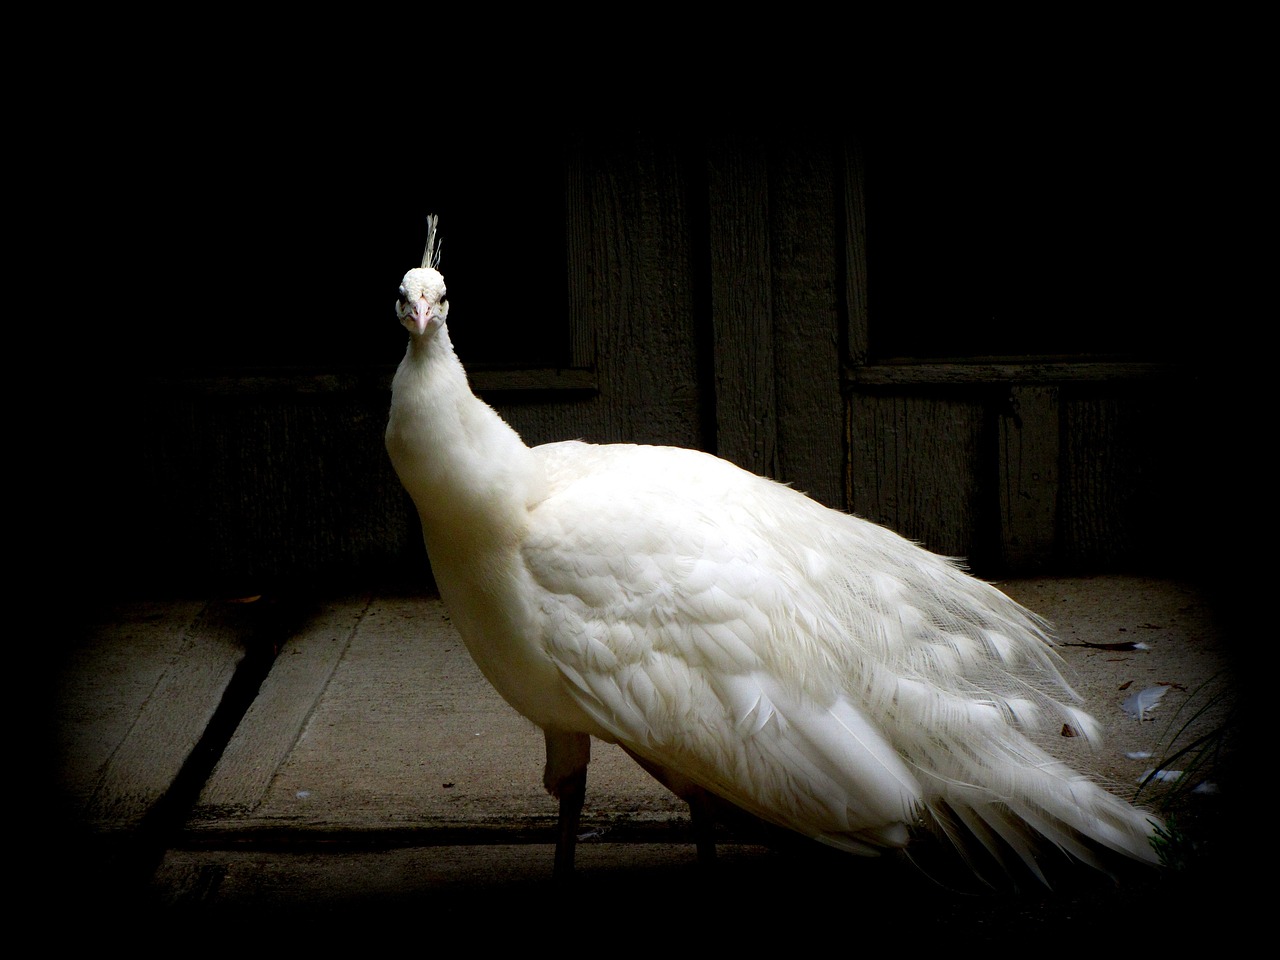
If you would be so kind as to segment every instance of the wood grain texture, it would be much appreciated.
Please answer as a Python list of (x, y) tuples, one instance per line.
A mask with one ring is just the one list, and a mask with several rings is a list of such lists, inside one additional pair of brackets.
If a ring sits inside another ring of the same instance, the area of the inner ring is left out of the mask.
[(1057, 554), (1057, 516), (1059, 487), (1060, 425), (1058, 389), (1048, 386), (1015, 386), (1010, 389), (1010, 401), (999, 418), (999, 475), (998, 490), (1001, 526), (1001, 550), (1003, 566), (1030, 573), (1048, 567)]
[(856, 368), (868, 363), (870, 347), (867, 262), (866, 186), (862, 144), (855, 137), (846, 137), (840, 145), (842, 163), (844, 248), (843, 253), (845, 287), (844, 294), (847, 312), (846, 359), (850, 366)]
[[(745, 468), (792, 483), (822, 502), (878, 518), (944, 552), (972, 554), (986, 541), (1011, 564), (1062, 565), (1072, 570), (1147, 562), (1187, 538), (1166, 523), (1171, 511), (1219, 490), (1233, 414), (1234, 393), (1195, 385), (1220, 378), (1208, 353), (1193, 367), (1128, 359), (995, 356), (878, 364), (867, 353), (875, 318), (869, 315), (862, 144), (850, 130), (680, 131), (620, 123), (605, 131), (578, 131), (563, 147), (565, 277), (547, 280), (568, 285), (568, 366), (473, 370), (473, 384), (530, 444), (567, 439), (657, 443), (711, 449)], [(202, 586), (338, 577), (366, 581), (397, 570), (420, 569), (425, 556), (415, 515), (381, 447), (391, 376), (403, 347), (399, 341), (380, 367), (355, 371), (343, 357), (330, 368), (236, 369), (195, 374), (167, 368), (132, 379), (104, 369), (81, 401), (98, 419), (74, 445), (72, 524), (88, 545), (85, 560), (108, 583)], [(1037, 414), (1018, 427), (1003, 406), (1012, 389)], [(1058, 391), (1059, 475), (1051, 479), (1054, 412), (1043, 404)], [(562, 326), (565, 317), (539, 315), (534, 290), (528, 321)], [(245, 302), (268, 323), (271, 306)], [(1193, 523), (1208, 527), (1213, 513), (1200, 511)], [(1048, 503), (1058, 504), (1051, 530)]]
[(1145, 411), (1110, 391), (1090, 391), (1066, 397), (1063, 406), (1065, 441), (1061, 528), (1062, 557), (1068, 566), (1091, 564), (1104, 568), (1117, 565), (1141, 546), (1144, 517), (1155, 504), (1143, 503), (1139, 495), (1143, 456)]
[(886, 526), (934, 551), (951, 556), (970, 557), (979, 541), (980, 481), (983, 471), (986, 405), (979, 399), (893, 393), (856, 394), (852, 400), (850, 457), (854, 513)]
[(844, 437), (836, 257), (835, 162), (831, 146), (793, 143), (776, 148), (770, 179), (770, 214), (773, 248), (773, 304), (777, 361), (778, 459), (780, 477), (824, 504), (840, 509), (845, 508), (843, 441)]
[(707, 162), (708, 178), (710, 296), (715, 394), (716, 454), (748, 470), (769, 477), (778, 477), (774, 327), (768, 185), (769, 163), (764, 145), (756, 140), (716, 141), (710, 145)]
[(586, 143), (573, 162), (581, 167), (574, 179), (582, 193), (569, 199), (571, 209), (580, 210), (588, 244), (577, 252), (570, 283), (595, 333), (595, 363), (601, 387), (595, 421), (583, 438), (596, 441), (665, 443), (697, 447), (701, 442), (695, 338), (685, 161), (676, 144), (635, 131)]

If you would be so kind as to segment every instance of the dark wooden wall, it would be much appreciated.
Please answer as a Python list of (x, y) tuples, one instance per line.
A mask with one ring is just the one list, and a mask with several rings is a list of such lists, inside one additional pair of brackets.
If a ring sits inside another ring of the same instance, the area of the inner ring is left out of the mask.
[[(563, 232), (563, 271), (502, 286), (503, 263), (492, 263), (500, 308), (452, 297), (451, 324), (483, 324), (483, 333), (454, 336), (478, 388), (531, 443), (572, 438), (697, 446), (898, 530), (939, 552), (967, 558), (984, 575), (1194, 566), (1211, 536), (1203, 519), (1169, 521), (1178, 511), (1216, 495), (1216, 378), (1160, 348), (1141, 355), (882, 357), (875, 352), (875, 225), (865, 158), (875, 141), (852, 129), (823, 127), (755, 132), (693, 128), (565, 129), (550, 146), (563, 187), (563, 210), (540, 211), (542, 231)], [(358, 246), (367, 273), (386, 270), (386, 290), (357, 290), (338, 313), (310, 315), (305, 329), (342, 332), (332, 356), (308, 354), (304, 365), (281, 362), (290, 341), (275, 339), (272, 363), (253, 362), (255, 331), (284, 329), (288, 290), (273, 276), (245, 285), (234, 309), (199, 330), (206, 339), (227, 328), (215, 365), (141, 362), (118, 353), (85, 373), (90, 433), (83, 454), (95, 479), (74, 510), (91, 543), (87, 559), (106, 581), (136, 589), (251, 589), (275, 581), (348, 581), (415, 574), (424, 562), (413, 515), (381, 449), (389, 383), (404, 342), (389, 309), (398, 275), (417, 262), (417, 236), (395, 248)], [(381, 204), (377, 220), (343, 219), (344, 235), (376, 236), (442, 205), (457, 219), (473, 208), (490, 235), (527, 233), (530, 216), (498, 218), (494, 204), (452, 202), (447, 181), (431, 196)], [(562, 360), (529, 364), (467, 356), (514, 323), (544, 325)], [(200, 337), (152, 319), (147, 343), (171, 342), (171, 357), (199, 352)], [(451, 245), (447, 218), (444, 270), (468, 256), (467, 242)], [(541, 283), (556, 292), (542, 311)]]

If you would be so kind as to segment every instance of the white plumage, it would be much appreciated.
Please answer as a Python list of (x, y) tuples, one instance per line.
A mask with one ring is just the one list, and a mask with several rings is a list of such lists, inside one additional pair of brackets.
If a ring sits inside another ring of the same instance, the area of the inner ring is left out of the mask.
[(396, 308), (411, 340), (394, 380), (386, 443), (395, 468), (417, 507), (433, 571), (454, 622), (482, 672), (509, 703), (545, 731), (547, 746), (546, 786), (562, 803), (556, 874), (570, 872), (591, 736), (618, 744), (690, 803), (699, 827), (712, 806), (728, 804), (769, 822), (860, 855), (905, 847), (917, 827), (941, 829), (963, 850), (975, 840), (1001, 859), (1010, 849), (1040, 876), (1036, 855), (1045, 842), (1105, 869), (1104, 849), (1153, 864), (1152, 819), (1046, 754), (1025, 732), (1069, 726), (1082, 736), (1096, 737), (1096, 726), (1061, 679), (1044, 623), (991, 586), (880, 526), (831, 510), (791, 489), (701, 452), (667, 447), (559, 442), (531, 448), (473, 393), (448, 337), (446, 287), (439, 271), (434, 217), (423, 266), (405, 274)]

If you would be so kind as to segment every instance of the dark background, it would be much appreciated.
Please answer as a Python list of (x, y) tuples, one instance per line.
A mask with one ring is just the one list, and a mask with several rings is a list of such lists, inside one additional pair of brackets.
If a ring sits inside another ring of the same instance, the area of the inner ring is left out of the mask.
[[(636, 178), (638, 207), (676, 193), (692, 233), (689, 272), (697, 277), (699, 233), (708, 218), (699, 152), (712, 140), (749, 134), (773, 148), (840, 141), (857, 143), (865, 175), (869, 362), (1097, 360), (1194, 366), (1191, 389), (1215, 401), (1188, 424), (1187, 450), (1172, 461), (1202, 465), (1230, 441), (1201, 450), (1206, 435), (1244, 430), (1221, 393), (1226, 358), (1251, 356), (1237, 276), (1251, 271), (1233, 222), (1241, 207), (1236, 167), (1249, 163), (1249, 142), (1193, 82), (1121, 97), (1101, 83), (1021, 90), (1015, 82), (984, 99), (913, 88), (905, 101), (861, 91), (832, 102), (825, 83), (773, 90), (754, 100), (666, 86), (650, 96), (615, 96), (595, 76), (535, 93), (453, 98), (399, 76), (383, 81), (354, 69), (291, 79), (184, 73), (175, 87), (160, 71), (122, 65), (109, 82), (77, 90), (75, 127), (53, 122), (48, 141), (62, 166), (51, 228), (72, 306), (71, 343), (61, 360), (77, 387), (53, 401), (74, 411), (78, 445), (54, 444), (67, 461), (67, 519), (87, 533), (107, 578), (131, 588), (195, 589), (267, 576), (376, 575), (417, 555), (415, 531), (379, 448), (386, 384), (405, 344), (391, 307), (401, 275), (421, 260), (427, 213), (441, 215), (454, 342), (469, 369), (556, 368), (568, 357), (564, 157), (576, 149)], [(1224, 494), (1197, 475), (1147, 499), (1181, 505), (1188, 485), (1200, 495), (1185, 507), (1199, 519), (1220, 508)], [(658, 142), (682, 159), (671, 183), (650, 175), (634, 145)], [(640, 223), (618, 208), (619, 246), (645, 263)], [(324, 525), (361, 531), (358, 546), (332, 543)], [(1167, 460), (1134, 466), (1145, 492)], [(336, 400), (325, 379), (349, 374), (357, 384)], [(284, 377), (283, 386), (246, 388), (257, 377)], [(1153, 445), (1179, 435), (1166, 418)], [(1156, 437), (1140, 417), (1130, 429)], [(690, 302), (706, 305), (695, 279)], [(1144, 412), (1163, 403), (1143, 393)]]
[[(497, 324), (476, 344), (460, 325), (455, 344), (472, 362), (520, 364), (563, 361), (560, 332), (528, 321), (564, 308), (562, 151), (570, 139), (615, 137), (653, 122), (603, 124), (505, 113), (470, 129), (398, 129), (346, 102), (273, 113), (269, 104), (204, 118), (193, 126), (166, 123), (164, 113), (123, 120), (108, 136), (116, 145), (88, 174), (76, 224), (89, 223), (89, 244), (108, 264), (113, 335), (102, 345), (114, 363), (195, 371), (375, 364), (398, 352), (399, 329), (382, 321), (402, 273), (421, 259), (427, 212), (441, 215), (451, 296)], [(857, 128), (865, 145), (872, 349), (877, 358), (1053, 355), (1168, 359), (1203, 353), (1189, 330), (1232, 291), (1215, 289), (1225, 245), (1219, 181), (1206, 176), (1205, 159), (1220, 150), (1212, 132), (1146, 118), (1139, 126), (1101, 118), (1074, 125), (1050, 110), (1045, 116), (1005, 115), (965, 120), (948, 117), (906, 130), (825, 122), (833, 134)], [(694, 151), (708, 131), (688, 122), (661, 129)], [(806, 136), (823, 122), (804, 119)]]

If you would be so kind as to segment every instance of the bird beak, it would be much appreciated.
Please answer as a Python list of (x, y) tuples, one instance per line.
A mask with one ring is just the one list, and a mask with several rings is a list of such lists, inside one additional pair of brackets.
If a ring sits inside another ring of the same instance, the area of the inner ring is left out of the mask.
[(425, 299), (419, 299), (413, 306), (413, 315), (416, 332), (418, 336), (422, 336), (426, 331), (430, 318), (427, 302)]

